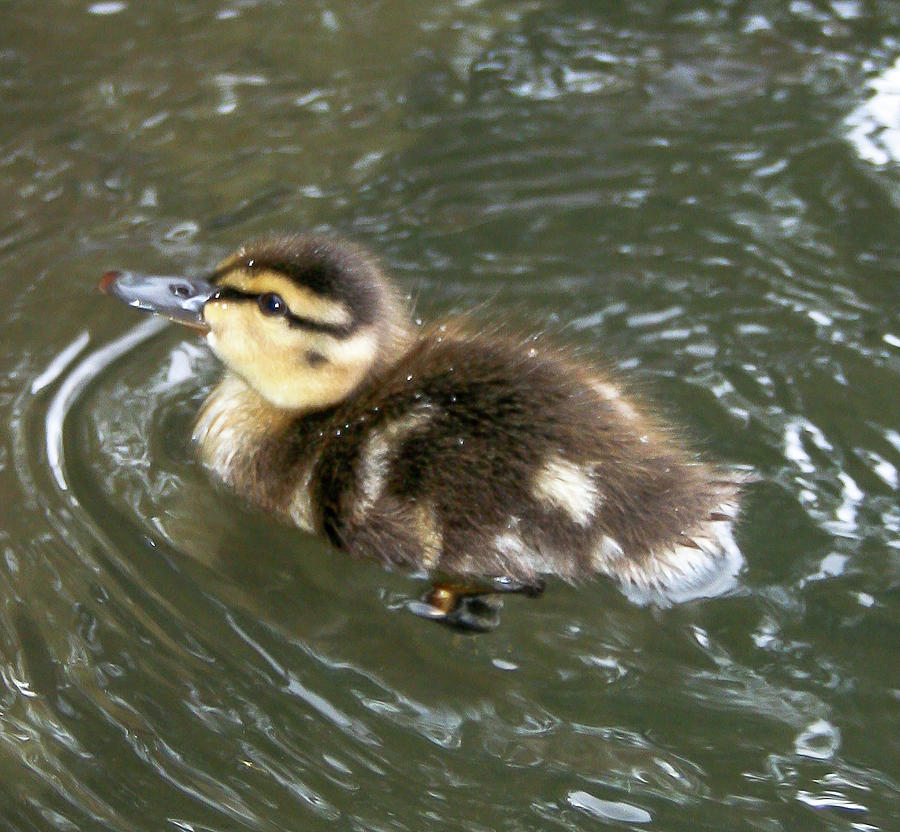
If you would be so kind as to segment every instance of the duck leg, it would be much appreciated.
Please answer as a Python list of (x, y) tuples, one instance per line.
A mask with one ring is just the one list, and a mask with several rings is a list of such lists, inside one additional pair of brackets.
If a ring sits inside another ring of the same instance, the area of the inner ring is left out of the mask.
[(421, 601), (410, 602), (409, 609), (415, 614), (441, 622), (457, 630), (471, 632), (487, 632), (495, 630), (500, 623), (499, 614), (503, 607), (502, 594), (519, 593), (531, 598), (537, 597), (544, 591), (544, 581), (538, 578), (533, 584), (500, 577), (469, 583), (446, 580), (437, 581)]

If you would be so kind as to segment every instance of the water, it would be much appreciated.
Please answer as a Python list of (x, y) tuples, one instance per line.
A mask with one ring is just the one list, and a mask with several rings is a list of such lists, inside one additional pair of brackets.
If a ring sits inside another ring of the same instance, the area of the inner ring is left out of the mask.
[[(900, 807), (898, 614), (900, 610), (900, 314), (897, 232), (900, 215), (900, 14), (894, 3), (629, 3), (625, 12), (591, 2), (405, 4), (187, 3), (3, 4), (0, 29), (0, 196), (0, 313), (4, 342), (0, 370), (0, 826), (13, 830), (452, 829), (893, 830)], [(733, 595), (662, 610), (634, 606), (603, 582), (575, 588), (553, 582), (541, 600), (510, 599), (497, 633), (466, 638), (407, 614), (403, 605), (423, 589), (414, 579), (340, 557), (323, 544), (252, 513), (214, 485), (194, 459), (188, 438), (193, 413), (216, 377), (217, 365), (193, 335), (140, 320), (93, 290), (106, 268), (199, 271), (255, 232), (297, 228), (338, 230), (376, 249), (426, 318), (485, 303), (505, 316), (553, 331), (613, 364), (687, 430), (706, 455), (756, 471), (738, 537), (748, 564)]]

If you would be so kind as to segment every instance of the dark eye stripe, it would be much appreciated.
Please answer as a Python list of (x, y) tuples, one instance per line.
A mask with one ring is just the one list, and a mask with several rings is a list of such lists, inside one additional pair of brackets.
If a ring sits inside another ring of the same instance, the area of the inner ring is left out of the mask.
[[(356, 323), (344, 324), (334, 324), (320, 321), (296, 315), (288, 309), (281, 315), (292, 326), (315, 332), (320, 332), (332, 335), (339, 338), (344, 338), (350, 335), (356, 328)], [(233, 287), (220, 287), (207, 302), (219, 300), (231, 300), (241, 302), (247, 301), (257, 303), (261, 297), (271, 293), (255, 293), (245, 292)]]

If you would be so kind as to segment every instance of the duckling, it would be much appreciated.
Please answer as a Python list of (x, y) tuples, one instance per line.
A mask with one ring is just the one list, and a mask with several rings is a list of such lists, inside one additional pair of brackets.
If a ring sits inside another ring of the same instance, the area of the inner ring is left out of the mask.
[(601, 573), (611, 577), (633, 601), (666, 605), (731, 585), (743, 561), (731, 534), (739, 510), (739, 478), (697, 460), (627, 396), (615, 379), (540, 338), (508, 335), (501, 324), (486, 328), (464, 316), (415, 329), (398, 291), (369, 254), (342, 240), (307, 235), (264, 237), (241, 247), (201, 280), (109, 271), (99, 288), (136, 307), (197, 328), (225, 366), (224, 376), (202, 405), (192, 433), (203, 463), (245, 500), (357, 557), (438, 577), (429, 593), (411, 611), (463, 629), (485, 630), (496, 626), (500, 592), (539, 595), (549, 574), (573, 582)]

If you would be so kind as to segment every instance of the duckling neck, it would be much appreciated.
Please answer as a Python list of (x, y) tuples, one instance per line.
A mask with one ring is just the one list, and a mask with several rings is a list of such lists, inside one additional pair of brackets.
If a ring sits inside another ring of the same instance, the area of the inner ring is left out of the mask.
[(239, 376), (227, 371), (223, 378), (208, 396), (196, 420), (193, 432), (193, 440), (199, 446), (201, 460), (216, 472), (223, 481), (232, 486), (238, 485), (239, 480), (246, 475), (260, 449), (268, 437), (277, 432), (295, 415), (293, 411), (279, 408), (267, 401)]

